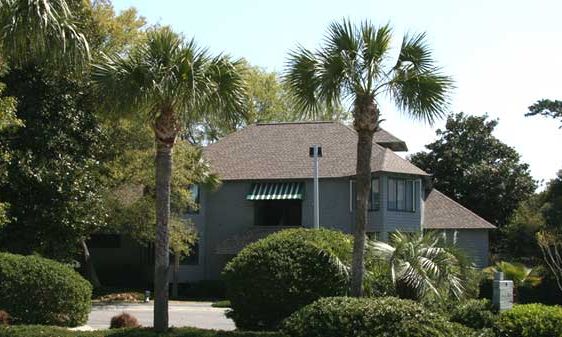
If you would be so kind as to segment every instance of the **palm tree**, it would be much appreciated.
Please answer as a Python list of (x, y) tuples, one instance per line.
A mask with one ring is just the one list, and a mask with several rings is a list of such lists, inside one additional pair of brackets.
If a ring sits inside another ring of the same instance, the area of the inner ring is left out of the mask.
[[(68, 3), (64, 0), (0, 0), (0, 54), (8, 60), (10, 64), (20, 65), (33, 62), (68, 65), (68, 63), (79, 66), (87, 64), (89, 60), (89, 46), (85, 37), (79, 30), (76, 20), (72, 14)], [(63, 60), (68, 62), (57, 62)]]
[(178, 134), (187, 126), (210, 116), (215, 116), (226, 124), (235, 125), (243, 110), (245, 99), (245, 85), (241, 72), (241, 62), (222, 55), (211, 57), (207, 51), (198, 47), (193, 40), (186, 42), (169, 28), (165, 27), (149, 31), (145, 42), (130, 52), (128, 56), (113, 55), (102, 64), (94, 65), (93, 78), (98, 88), (104, 93), (108, 108), (114, 112), (140, 114), (149, 121), (153, 128), (156, 142), (156, 224), (155, 257), (155, 279), (154, 327), (160, 332), (168, 328), (168, 293), (169, 243), (168, 226), (170, 218), (170, 182), (172, 171), (172, 150)]
[(351, 289), (352, 296), (361, 296), (363, 279), (365, 271), (364, 262), (365, 228), (371, 172), (371, 156), (373, 135), (380, 123), (379, 97), (384, 94), (391, 98), (400, 110), (408, 113), (413, 117), (431, 123), (443, 114), (447, 105), (448, 92), (452, 87), (452, 79), (441, 74), (440, 69), (436, 66), (426, 42), (425, 34), (408, 35), (404, 37), (397, 58), (393, 58), (391, 46), (392, 31), (389, 25), (375, 27), (369, 22), (364, 22), (359, 26), (352, 25), (347, 19), (340, 23), (332, 23), (329, 28), (323, 46), (315, 52), (299, 47), (290, 53), (285, 79), (294, 96), (297, 106), (303, 113), (315, 117), (323, 104), (332, 107), (344, 103), (349, 105), (353, 115), (353, 126), (358, 134), (356, 178), (357, 182), (357, 204)]
[(399, 297), (417, 300), (433, 295), (441, 299), (445, 299), (451, 295), (456, 298), (461, 298), (465, 290), (463, 286), (464, 276), (472, 266), (461, 253), (452, 247), (445, 246), (439, 234), (435, 233), (409, 233), (395, 232), (390, 235), (389, 243), (374, 241), (368, 243), (369, 251), (390, 264), (391, 275)]

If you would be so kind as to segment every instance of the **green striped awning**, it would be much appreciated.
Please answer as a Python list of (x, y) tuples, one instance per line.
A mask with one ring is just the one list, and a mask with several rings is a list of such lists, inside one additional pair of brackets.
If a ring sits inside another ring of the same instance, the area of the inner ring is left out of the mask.
[(254, 183), (251, 188), (246, 198), (248, 200), (303, 200), (303, 182), (266, 182), (264, 183)]

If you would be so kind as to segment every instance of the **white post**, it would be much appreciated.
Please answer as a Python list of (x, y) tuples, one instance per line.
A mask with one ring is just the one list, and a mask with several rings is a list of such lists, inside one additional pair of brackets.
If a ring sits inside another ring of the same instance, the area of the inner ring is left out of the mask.
[(313, 145), (313, 161), (314, 165), (313, 170), (314, 170), (313, 174), (314, 180), (314, 227), (312, 228), (319, 229), (319, 177), (318, 179), (319, 171), (319, 149), (318, 145)]

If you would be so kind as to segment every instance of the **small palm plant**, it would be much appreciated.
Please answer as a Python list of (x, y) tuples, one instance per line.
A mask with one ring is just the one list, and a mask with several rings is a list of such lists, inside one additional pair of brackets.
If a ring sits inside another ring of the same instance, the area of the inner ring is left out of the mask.
[(460, 298), (464, 295), (465, 289), (463, 285), (464, 277), (472, 267), (463, 254), (453, 248), (445, 245), (440, 235), (436, 233), (404, 233), (398, 231), (390, 234), (389, 243), (377, 241), (369, 241), (367, 247), (367, 252), (387, 261), (390, 265), (391, 276), (396, 288), (399, 297), (417, 300), (424, 299), (432, 296), (442, 299), (449, 297)]
[(522, 287), (534, 287), (539, 285), (542, 281), (538, 271), (536, 268), (530, 268), (520, 263), (512, 263), (504, 261), (495, 262), (495, 265), (485, 268), (483, 272), (489, 280), (493, 280), (495, 273), (500, 272), (504, 274), (505, 279), (513, 281), (514, 290), (513, 295), (515, 303), (519, 297), (519, 289)]

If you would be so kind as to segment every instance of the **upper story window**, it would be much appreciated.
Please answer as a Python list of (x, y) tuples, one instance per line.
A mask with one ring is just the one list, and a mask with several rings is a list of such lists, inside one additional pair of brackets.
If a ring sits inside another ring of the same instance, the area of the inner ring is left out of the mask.
[(388, 178), (388, 209), (395, 211), (404, 211), (415, 212), (415, 181), (413, 180), (394, 178)]
[[(368, 210), (371, 211), (378, 211), (380, 208), (380, 178), (372, 178), (370, 188)], [(357, 194), (356, 187), (356, 180), (350, 180), (350, 213), (356, 209)]]
[(372, 178), (371, 181), (371, 185), (369, 199), (369, 210), (372, 211), (376, 211), (380, 209), (380, 183), (379, 178)]
[(187, 187), (190, 192), (193, 204), (194, 207), (189, 207), (188, 212), (190, 214), (197, 214), (199, 213), (200, 205), (200, 186), (197, 184), (192, 184)]

